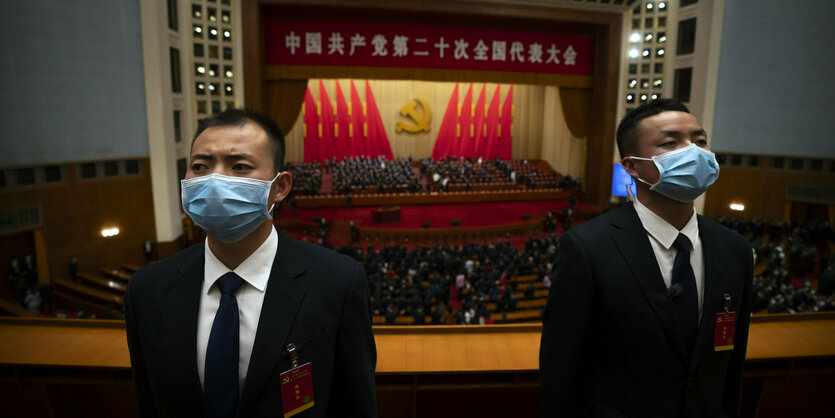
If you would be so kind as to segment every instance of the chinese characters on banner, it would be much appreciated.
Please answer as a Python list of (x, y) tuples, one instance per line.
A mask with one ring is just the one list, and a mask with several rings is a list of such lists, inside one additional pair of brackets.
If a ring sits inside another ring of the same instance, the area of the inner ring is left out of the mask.
[(582, 35), (511, 31), (474, 28), (359, 22), (333, 22), (302, 20), (270, 19), (266, 23), (266, 53), (268, 65), (341, 66), (366, 66), (500, 71), (576, 75), (592, 75), (592, 37)]

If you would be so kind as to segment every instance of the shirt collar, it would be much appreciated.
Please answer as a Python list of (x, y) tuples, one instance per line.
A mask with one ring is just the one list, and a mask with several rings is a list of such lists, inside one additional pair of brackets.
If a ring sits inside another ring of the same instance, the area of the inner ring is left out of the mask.
[(645, 230), (665, 248), (669, 250), (672, 246), (679, 233), (685, 234), (694, 246), (699, 238), (697, 215), (695, 209), (690, 218), (681, 231), (677, 229), (646, 207), (640, 203), (639, 199), (634, 199), (634, 206), (636, 211)]
[(278, 237), (275, 228), (273, 227), (268, 237), (255, 252), (254, 252), (235, 269), (231, 270), (222, 263), (214, 254), (209, 247), (208, 239), (206, 242), (205, 249), (205, 266), (203, 286), (203, 294), (208, 294), (217, 279), (228, 272), (233, 271), (237, 274), (247, 283), (259, 291), (264, 292), (271, 272), (273, 263), (277, 252), (278, 242)]

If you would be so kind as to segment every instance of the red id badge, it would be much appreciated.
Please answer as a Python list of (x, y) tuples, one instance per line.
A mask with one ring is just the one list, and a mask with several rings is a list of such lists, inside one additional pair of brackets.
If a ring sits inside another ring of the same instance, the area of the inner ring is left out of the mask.
[(285, 418), (291, 417), (314, 406), (312, 377), (311, 368), (311, 363), (308, 362), (300, 366), (284, 372), (280, 374), (283, 409)]
[(716, 318), (715, 335), (714, 351), (721, 351), (732, 350), (734, 347), (735, 320), (736, 316), (735, 312), (724, 312), (722, 313), (718, 313)]

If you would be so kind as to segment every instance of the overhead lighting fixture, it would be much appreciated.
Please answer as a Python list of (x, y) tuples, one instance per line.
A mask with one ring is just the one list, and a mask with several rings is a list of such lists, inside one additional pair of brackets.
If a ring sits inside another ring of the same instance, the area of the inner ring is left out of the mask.
[(738, 211), (744, 211), (745, 207), (744, 204), (740, 203), (731, 203), (729, 207), (730, 207), (731, 210)]
[(120, 232), (119, 228), (115, 227), (111, 227), (113, 228), (102, 228), (101, 233), (102, 237), (112, 237), (118, 235)]
[(637, 58), (639, 54), (639, 52), (637, 48), (633, 48), (629, 50), (629, 57), (632, 58)]
[(637, 32), (633, 32), (630, 37), (630, 41), (633, 43), (635, 43), (639, 42), (641, 38), (639, 33)]

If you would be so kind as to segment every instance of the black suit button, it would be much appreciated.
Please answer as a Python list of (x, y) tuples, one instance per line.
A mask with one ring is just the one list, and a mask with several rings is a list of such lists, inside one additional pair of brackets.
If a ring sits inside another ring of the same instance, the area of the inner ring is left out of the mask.
[(692, 377), (688, 377), (687, 380), (687, 388), (689, 389), (693, 389), (695, 385), (694, 383), (694, 379)]

